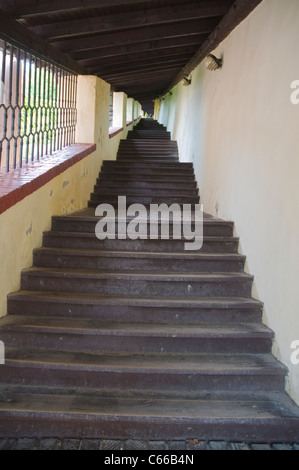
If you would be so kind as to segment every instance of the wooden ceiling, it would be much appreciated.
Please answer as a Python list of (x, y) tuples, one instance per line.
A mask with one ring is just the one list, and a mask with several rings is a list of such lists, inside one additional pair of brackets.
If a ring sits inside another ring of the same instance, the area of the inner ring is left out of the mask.
[(2, 21), (0, 25), (6, 36), (15, 36), (12, 31), (15, 27), (17, 37), (22, 37), (33, 46), (38, 43), (41, 48), (43, 44), (48, 53), (55, 56), (57, 50), (57, 59), (61, 63), (66, 56), (65, 64), (79, 72), (97, 75), (111, 84), (114, 90), (123, 91), (145, 105), (168, 90), (170, 85), (175, 84), (197, 64), (203, 54), (209, 53), (217, 43), (235, 27), (261, 0), (156, 0), (0, 0), (0, 7), (2, 11)]

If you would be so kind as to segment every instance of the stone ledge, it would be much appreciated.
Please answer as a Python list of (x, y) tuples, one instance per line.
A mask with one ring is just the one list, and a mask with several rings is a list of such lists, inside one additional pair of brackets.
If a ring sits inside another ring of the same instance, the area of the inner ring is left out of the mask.
[(4, 212), (11, 207), (46, 184), (51, 180), (72, 166), (92, 153), (96, 150), (96, 144), (74, 144), (54, 153), (50, 156), (46, 156), (36, 161), (23, 165), (23, 167), (12, 170), (8, 173), (0, 173), (0, 214)]
[(111, 138), (115, 136), (119, 133), (123, 131), (123, 127), (110, 127), (109, 130), (109, 138)]

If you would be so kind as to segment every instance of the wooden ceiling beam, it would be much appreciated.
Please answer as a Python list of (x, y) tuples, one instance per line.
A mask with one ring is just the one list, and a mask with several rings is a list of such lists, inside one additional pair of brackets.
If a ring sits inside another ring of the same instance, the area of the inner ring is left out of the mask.
[(148, 6), (151, 4), (151, 0), (67, 0), (59, 1), (61, 0), (44, 1), (44, 2), (33, 0), (0, 0), (0, 6), (9, 13), (14, 13), (16, 18), (34, 17), (35, 16), (65, 12), (74, 12), (78, 10), (94, 8), (102, 8), (122, 6)]
[(96, 35), (88, 37), (68, 39), (66, 40), (51, 42), (52, 46), (57, 48), (65, 53), (71, 53), (75, 51), (94, 49), (101, 47), (105, 47), (113, 45), (120, 45), (138, 43), (141, 41), (157, 40), (157, 39), (178, 37), (187, 35), (198, 34), (211, 33), (220, 21), (220, 17), (215, 17), (211, 18), (201, 19), (196, 20), (179, 22), (166, 25), (159, 25), (151, 27), (123, 30), (122, 31)]
[(146, 80), (150, 83), (152, 83), (153, 79), (157, 78), (157, 82), (160, 82), (162, 76), (166, 75), (171, 78), (172, 78), (174, 74), (180, 70), (180, 66), (175, 68), (168, 68), (164, 70), (157, 70), (140, 74), (134, 74), (124, 77), (125, 76), (119, 77), (107, 77), (103, 79), (107, 82), (118, 87), (123, 87), (124, 85), (132, 82), (137, 84), (141, 83)]
[(164, 50), (168, 51), (176, 47), (183, 47), (194, 46), (202, 44), (209, 34), (205, 33), (203, 34), (193, 34), (189, 36), (182, 36), (163, 39), (153, 40), (129, 44), (130, 45), (121, 45), (111, 46), (76, 52), (70, 52), (71, 57), (75, 60), (81, 63), (93, 59), (103, 59), (122, 57), (136, 53), (143, 53), (143, 55), (153, 52), (159, 52)]
[(94, 68), (90, 68), (91, 73), (101, 75), (117, 73), (125, 73), (131, 71), (136, 71), (145, 70), (151, 68), (158, 67), (162, 65), (170, 65), (174, 63), (187, 63), (190, 57), (185, 54), (180, 54), (178, 55), (170, 56), (166, 57), (156, 58), (156, 60), (143, 60), (135, 62), (131, 62), (120, 64), (115, 64), (114, 66), (102, 67), (101, 63), (97, 64)]
[(181, 71), (174, 77), (165, 90), (165, 94), (181, 81), (184, 77), (189, 75), (195, 67), (201, 63), (209, 53), (211, 53), (242, 21), (264, 0), (236, 0), (231, 8), (218, 25), (212, 32), (207, 39)]
[(145, 54), (141, 52), (139, 53), (124, 55), (123, 56), (111, 57), (103, 59), (90, 59), (84, 62), (84, 66), (90, 69), (95, 67), (99, 67), (104, 68), (108, 66), (116, 66), (120, 67), (123, 65), (130, 65), (134, 63), (142, 65), (142, 62), (151, 61), (162, 60), (166, 61), (178, 56), (183, 55), (190, 58), (196, 51), (199, 48), (196, 45), (192, 46), (186, 46), (174, 48), (169, 48), (156, 51), (149, 51)]
[(137, 70), (125, 72), (118, 72), (110, 74), (96, 74), (102, 79), (111, 83), (115, 81), (119, 82), (127, 79), (128, 78), (133, 78), (137, 77), (140, 78), (146, 75), (153, 74), (158, 74), (165, 71), (179, 70), (183, 66), (184, 62), (176, 62), (172, 64), (167, 64), (156, 66), (143, 70)]
[(27, 50), (28, 50), (42, 58), (48, 61), (53, 62), (73, 72), (81, 74), (86, 74), (87, 70), (67, 55), (48, 44), (41, 38), (13, 19), (2, 10), (0, 10), (0, 34), (3, 39)]
[(132, 28), (141, 28), (161, 24), (166, 25), (178, 21), (200, 19), (223, 16), (232, 4), (232, 0), (206, 0), (195, 3), (178, 5), (168, 7), (154, 8), (146, 10), (135, 10), (128, 12), (110, 14), (81, 19), (56, 22), (29, 27), (30, 30), (44, 38), (51, 41), (57, 39), (94, 33), (104, 33), (116, 30), (120, 30)]

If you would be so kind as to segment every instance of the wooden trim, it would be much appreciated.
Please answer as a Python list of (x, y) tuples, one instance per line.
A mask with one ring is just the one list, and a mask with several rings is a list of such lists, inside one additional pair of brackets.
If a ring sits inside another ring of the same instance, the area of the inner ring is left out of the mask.
[(194, 68), (202, 62), (209, 53), (210, 53), (225, 39), (263, 0), (236, 0), (236, 1), (213, 32), (212, 32), (204, 43), (181, 71), (174, 78), (167, 87), (161, 96), (163, 96), (178, 84), (184, 77), (189, 75)]

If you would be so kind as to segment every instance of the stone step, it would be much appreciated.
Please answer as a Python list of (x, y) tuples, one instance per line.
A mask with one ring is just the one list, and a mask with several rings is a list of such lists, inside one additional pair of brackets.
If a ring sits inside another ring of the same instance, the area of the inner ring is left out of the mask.
[(81, 352), (88, 351), (107, 351), (115, 353), (125, 352), (148, 353), (174, 353), (189, 354), (202, 353), (217, 354), (270, 353), (273, 335), (272, 331), (260, 324), (206, 324), (202, 325), (194, 324), (185, 325), (179, 324), (128, 323), (105, 321), (97, 319), (62, 318), (58, 317), (17, 316), (9, 315), (3, 321), (1, 325), (1, 337), (7, 348), (35, 349), (44, 348), (50, 350), (57, 350)]
[(95, 351), (87, 352), (35, 349), (6, 349), (6, 364), (0, 367), (0, 383), (31, 385), (45, 385), (53, 387), (77, 387), (144, 390), (148, 389), (157, 390), (174, 390), (180, 393), (192, 391), (200, 392), (207, 391), (251, 391), (256, 392), (274, 390), (282, 393), (287, 369), (269, 354), (200, 354), (139, 353), (123, 352), (116, 354), (105, 352), (100, 353)]
[[(127, 204), (150, 204), (160, 204), (164, 203), (170, 205), (175, 203), (186, 204), (199, 204), (199, 196), (197, 195), (171, 194), (162, 194), (155, 192), (144, 194), (140, 194), (136, 193), (130, 194), (121, 194), (126, 196), (126, 200)], [(118, 196), (121, 196), (117, 193), (106, 193), (106, 191), (96, 191), (90, 195), (90, 203), (97, 205), (105, 203), (118, 204)]]
[[(114, 175), (121, 174), (122, 176), (131, 175), (135, 175), (135, 179), (139, 179), (139, 174), (141, 178), (148, 175), (153, 176), (161, 177), (161, 169), (155, 166), (153, 167), (147, 166), (139, 167), (135, 167), (131, 165), (125, 168), (115, 165), (111, 167), (106, 166), (102, 167), (100, 174), (104, 175), (105, 173), (106, 178), (109, 178), (111, 174)], [(186, 176), (193, 177), (194, 180), (194, 175), (193, 168), (189, 167), (185, 168), (186, 167), (176, 167), (167, 168), (167, 173), (170, 176), (175, 176), (180, 178), (184, 178), (186, 174)]]
[(164, 439), (183, 440), (187, 439), (210, 440), (241, 442), (298, 442), (298, 416), (291, 400), (284, 393), (259, 393), (251, 394), (242, 392), (220, 393), (203, 393), (196, 400), (184, 397), (168, 399), (156, 395), (148, 389), (146, 396), (122, 396), (120, 391), (108, 394), (102, 391), (88, 395), (63, 388), (54, 394), (52, 388), (39, 390), (35, 387), (9, 387), (1, 391), (0, 414), (0, 436), (16, 438), (30, 435), (37, 438), (53, 436), (80, 438), (133, 439), (131, 438), (159, 440)]
[(70, 292), (112, 295), (121, 295), (176, 296), (192, 297), (196, 296), (203, 297), (228, 297), (233, 296), (250, 297), (253, 277), (244, 273), (196, 273), (152, 272), (140, 271), (136, 272), (126, 271), (118, 272), (71, 269), (40, 268), (36, 267), (21, 271), (21, 288), (25, 290), (39, 290), (55, 292)]
[(120, 195), (127, 195), (139, 197), (141, 195), (153, 195), (157, 194), (161, 196), (167, 196), (170, 194), (175, 194), (178, 196), (192, 196), (190, 197), (198, 196), (198, 188), (190, 189), (172, 188), (172, 189), (160, 187), (156, 188), (144, 187), (146, 188), (132, 188), (128, 185), (127, 189), (123, 186), (118, 188), (116, 185), (111, 186), (99, 183), (94, 186), (94, 193), (101, 194), (105, 196), (109, 195), (110, 198), (113, 195), (117, 196)]
[(198, 190), (196, 181), (187, 181), (189, 182), (181, 181), (177, 181), (173, 182), (171, 181), (167, 182), (163, 181), (158, 182), (152, 181), (139, 181), (115, 179), (111, 179), (107, 180), (102, 178), (98, 178), (95, 185), (100, 185), (108, 191), (112, 189), (116, 189), (118, 191), (123, 188), (154, 189), (168, 189), (173, 191), (176, 190)]
[[(109, 250), (132, 251), (179, 252), (187, 251), (185, 244), (190, 242), (183, 239), (175, 239), (171, 236), (166, 241), (160, 238), (156, 239), (141, 239), (133, 240), (129, 238), (123, 239), (118, 238), (114, 239), (110, 238), (99, 240), (94, 233), (48, 231), (43, 234), (43, 246), (48, 247), (64, 248)], [(238, 253), (239, 239), (235, 237), (205, 236), (203, 240), (203, 244), (200, 250), (203, 253)]]
[[(114, 182), (112, 181), (119, 182), (117, 181), (126, 182), (138, 182), (139, 184), (145, 182), (161, 183), (163, 184), (166, 180), (160, 175), (154, 175), (149, 173), (145, 174), (139, 174), (137, 179), (134, 174), (119, 172), (114, 172), (109, 175), (109, 179), (105, 173), (100, 172), (99, 176), (97, 181)], [(192, 184), (196, 183), (194, 174), (190, 174), (186, 175), (177, 174), (169, 174), (167, 178), (167, 183), (185, 185)]]
[(54, 393), (51, 388), (23, 387), (10, 386), (1, 391), (0, 414), (0, 436), (16, 438), (30, 436), (39, 438), (53, 436), (80, 438), (87, 438), (163, 440), (167, 439), (180, 440), (191, 439), (224, 441), (243, 442), (298, 442), (299, 435), (297, 411), (290, 399), (283, 393), (264, 393), (226, 392), (202, 393), (195, 399), (187, 397), (177, 397), (167, 398), (149, 390), (145, 395), (132, 394), (123, 396), (120, 390), (107, 392), (100, 390), (93, 393), (75, 392), (71, 389), (61, 388)]
[(96, 294), (47, 292), (41, 291), (19, 291), (19, 292), (8, 295), (8, 314), (15, 315), (60, 316), (64, 318), (94, 318), (112, 321), (137, 322), (180, 323), (188, 324), (193, 323), (238, 323), (242, 322), (249, 323), (261, 322), (262, 316), (263, 304), (251, 298), (232, 297), (228, 298), (192, 298), (136, 296), (108, 296)]
[(35, 249), (33, 255), (33, 264), (37, 267), (76, 269), (107, 270), (112, 271), (123, 270), (132, 271), (145, 270), (149, 271), (184, 272), (244, 272), (245, 256), (237, 254), (212, 254), (192, 253), (188, 252), (180, 253), (113, 251), (61, 249), (57, 248), (44, 248)]
[[(54, 231), (80, 232), (91, 233), (95, 233), (95, 227), (97, 222), (103, 218), (96, 215), (94, 209), (90, 208), (88, 212), (76, 213), (66, 216), (53, 216), (51, 229)], [(234, 232), (234, 226), (233, 222), (216, 219), (209, 217), (205, 217), (205, 214), (203, 217), (203, 235), (206, 237), (211, 236), (232, 237)], [(159, 217), (158, 225), (159, 233), (161, 233), (161, 227), (169, 224), (169, 231), (171, 235), (175, 225), (170, 215), (169, 220), (161, 221)], [(126, 217), (125, 219), (120, 217), (120, 222), (124, 227), (124, 224), (128, 225), (135, 217)], [(140, 226), (147, 225), (147, 233), (150, 233), (150, 217), (144, 220), (144, 224), (140, 221)], [(119, 222), (118, 218), (118, 214), (116, 211), (115, 228), (116, 233), (118, 233)], [(195, 226), (194, 221), (194, 216), (192, 216), (191, 223), (191, 228), (193, 231)], [(110, 219), (106, 215), (104, 219), (108, 222)]]

